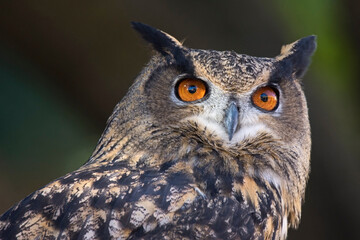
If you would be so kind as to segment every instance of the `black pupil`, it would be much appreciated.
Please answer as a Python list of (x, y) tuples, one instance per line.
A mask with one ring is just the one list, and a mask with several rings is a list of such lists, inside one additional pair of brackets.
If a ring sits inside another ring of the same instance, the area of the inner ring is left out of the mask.
[(265, 93), (263, 93), (260, 95), (261, 101), (266, 102), (268, 101), (268, 95)]
[(192, 85), (188, 87), (188, 92), (192, 94), (193, 94), (197, 91), (197, 87), (193, 85)]

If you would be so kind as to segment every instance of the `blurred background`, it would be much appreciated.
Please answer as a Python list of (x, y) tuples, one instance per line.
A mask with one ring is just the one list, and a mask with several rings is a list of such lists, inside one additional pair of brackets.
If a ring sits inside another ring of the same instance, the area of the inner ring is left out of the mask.
[(311, 34), (318, 35), (318, 48), (309, 71), (304, 80), (304, 87), (307, 95), (313, 136), (312, 169), (306, 195), (300, 228), (289, 232), (289, 239), (360, 239), (359, 229), (360, 219), (360, 105), (359, 97), (360, 67), (360, 2), (356, 0), (300, 0), (286, 1), (236, 0), (228, 1), (202, 0), (162, 1), (158, 0), (87, 1), (64, 1), (1, 1), (0, 6), (0, 209), (1, 213), (28, 194), (52, 180), (80, 167), (90, 156), (113, 108), (126, 92), (133, 80), (150, 58), (151, 52), (144, 42), (130, 27), (130, 21), (140, 21), (161, 29), (180, 39), (186, 39), (185, 45), (189, 47), (222, 50), (230, 50), (251, 55), (272, 57), (278, 54), (282, 45)]

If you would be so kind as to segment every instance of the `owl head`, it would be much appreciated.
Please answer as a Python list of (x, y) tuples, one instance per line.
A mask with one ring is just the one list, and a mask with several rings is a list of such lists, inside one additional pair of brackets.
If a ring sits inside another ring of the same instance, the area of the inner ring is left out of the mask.
[[(316, 47), (315, 36), (305, 37), (291, 44), (283, 46), (280, 54), (274, 58), (254, 57), (229, 51), (222, 51), (191, 49), (184, 46), (177, 40), (168, 34), (144, 24), (133, 22), (133, 26), (153, 47), (157, 52), (150, 62), (137, 79), (133, 88), (141, 91), (139, 98), (142, 104), (141, 109), (151, 117), (151, 121), (165, 128), (188, 129), (187, 125), (198, 125), (196, 131), (205, 130), (222, 141), (222, 145), (230, 147), (265, 134), (270, 134), (276, 141), (280, 141), (288, 145), (301, 146), (307, 154), (310, 148), (310, 131), (308, 119), (306, 102), (301, 85), (301, 78), (304, 74), (310, 62), (310, 58)], [(135, 93), (130, 91), (131, 96)]]
[[(309, 171), (309, 163), (311, 143), (307, 104), (302, 88), (301, 79), (307, 68), (316, 46), (315, 36), (305, 37), (291, 44), (283, 46), (279, 55), (273, 58), (248, 56), (231, 51), (221, 51), (193, 49), (183, 46), (181, 42), (164, 32), (141, 23), (132, 22), (132, 25), (153, 48), (156, 52), (148, 64), (139, 75), (123, 100), (118, 104), (109, 120), (108, 125), (90, 161), (113, 160), (121, 160), (134, 167), (156, 167), (160, 169), (182, 159), (187, 159), (188, 168), (217, 172), (220, 168), (222, 173), (236, 177), (240, 172), (253, 178), (260, 178), (280, 188), (284, 188), (290, 197), (298, 199), (289, 208), (293, 213), (292, 221), (295, 226), (300, 216), (300, 208)], [(108, 146), (108, 150), (103, 153), (104, 146)]]

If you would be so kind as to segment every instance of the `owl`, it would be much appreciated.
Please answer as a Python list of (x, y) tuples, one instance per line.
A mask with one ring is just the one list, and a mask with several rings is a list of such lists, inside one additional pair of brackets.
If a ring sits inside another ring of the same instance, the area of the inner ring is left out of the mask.
[(291, 44), (283, 46), (279, 55), (273, 58), (248, 56), (231, 51), (202, 50), (189, 48), (167, 33), (135, 21), (132, 25), (154, 49), (154, 55), (136, 79), (126, 95), (116, 106), (93, 153), (87, 162), (78, 169), (52, 182), (31, 194), (0, 216), (0, 239), (285, 239), (289, 227), (297, 228), (301, 215), (301, 206), (309, 173), (311, 139), (307, 105), (301, 81), (316, 47), (316, 38), (312, 36), (303, 38)]

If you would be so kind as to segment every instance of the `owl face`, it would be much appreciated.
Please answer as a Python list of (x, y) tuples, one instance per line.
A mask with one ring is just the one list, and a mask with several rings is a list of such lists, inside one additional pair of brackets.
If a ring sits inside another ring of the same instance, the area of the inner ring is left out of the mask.
[(223, 52), (208, 50), (198, 50), (186, 49), (185, 55), (187, 67), (179, 67), (177, 61), (168, 61), (162, 56), (157, 56), (152, 60), (158, 64), (158, 70), (144, 84), (146, 95), (146, 104), (153, 119), (157, 121), (159, 125), (167, 128), (186, 129), (188, 125), (196, 126), (198, 132), (204, 131), (221, 140), (224, 146), (233, 146), (265, 134), (271, 135), (275, 141), (282, 141), (286, 142), (299, 141), (303, 132), (299, 134), (298, 128), (309, 128), (304, 119), (296, 117), (307, 113), (306, 102), (300, 84), (291, 73), (279, 73), (279, 63), (276, 59), (252, 57), (227, 51)]

